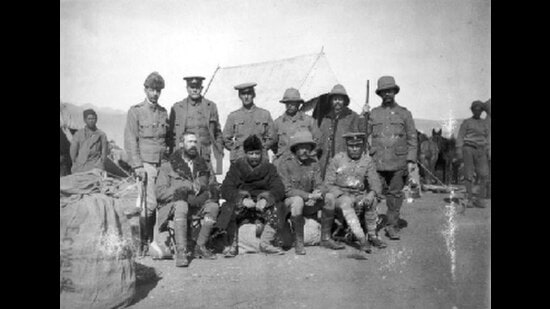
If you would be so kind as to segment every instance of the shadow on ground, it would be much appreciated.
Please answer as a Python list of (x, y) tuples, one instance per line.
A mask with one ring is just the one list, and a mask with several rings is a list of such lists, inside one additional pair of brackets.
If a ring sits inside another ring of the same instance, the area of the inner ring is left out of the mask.
[(158, 283), (162, 278), (158, 274), (154, 268), (141, 264), (136, 261), (135, 263), (136, 281), (136, 293), (133, 300), (128, 306), (134, 305), (147, 297), (150, 292), (156, 287)]

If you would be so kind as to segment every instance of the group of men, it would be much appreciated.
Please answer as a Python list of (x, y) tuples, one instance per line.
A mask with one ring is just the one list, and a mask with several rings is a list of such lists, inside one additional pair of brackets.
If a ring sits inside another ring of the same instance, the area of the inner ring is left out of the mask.
[[(305, 216), (321, 220), (321, 246), (334, 250), (343, 249), (344, 245), (331, 238), (336, 214), (341, 215), (360, 251), (371, 253), (371, 246), (383, 249), (387, 245), (377, 234), (377, 204), (385, 197), (387, 209), (386, 236), (394, 241), (400, 239), (399, 218), (404, 195), (402, 191), (408, 175), (416, 171), (417, 133), (411, 112), (394, 101), (400, 89), (392, 76), (383, 76), (378, 80), (376, 92), (382, 99), (381, 105), (371, 110), (365, 108), (360, 115), (349, 108), (350, 99), (342, 85), (335, 85), (328, 95), (330, 111), (316, 120), (299, 110), (304, 101), (296, 88), (286, 89), (280, 102), (286, 106), (286, 112), (273, 121), (270, 112), (254, 104), (256, 83), (245, 83), (234, 86), (243, 106), (229, 114), (222, 131), (216, 104), (202, 96), (204, 77), (196, 76), (185, 77), (188, 96), (172, 106), (169, 112), (157, 102), (166, 84), (161, 75), (153, 71), (144, 82), (145, 100), (129, 108), (124, 134), (124, 146), (130, 166), (147, 185), (147, 209), (142, 214), (143, 238), (154, 240), (161, 226), (166, 227), (167, 220), (172, 220), (176, 246), (175, 262), (177, 267), (186, 267), (193, 257), (215, 259), (216, 255), (207, 248), (207, 241), (215, 228), (225, 236), (225, 248), (222, 253), (226, 258), (238, 255), (238, 229), (245, 221), (260, 225), (260, 251), (270, 254), (282, 254), (281, 242), (274, 242), (277, 234), (285, 245), (294, 245), (296, 254), (305, 255), (304, 240)], [(96, 128), (97, 114), (88, 110), (84, 115), (87, 126), (75, 135), (76, 141), (85, 140), (90, 146), (107, 148), (105, 134)], [(461, 129), (465, 138), (459, 139), (459, 145), (469, 159), (479, 165), (480, 138), (468, 138), (480, 125), (468, 122), (468, 129)], [(230, 152), (230, 167), (221, 185), (216, 180), (212, 167), (212, 154), (216, 160), (223, 158), (224, 148)], [(193, 221), (197, 217), (201, 221), (196, 241), (191, 236)], [(270, 149), (275, 155), (272, 163), (267, 156)], [(89, 160), (93, 166), (99, 160)], [(77, 172), (81, 164), (74, 164)], [(85, 156), (72, 153), (71, 157)], [(476, 172), (483, 178), (484, 172)]]
[[(226, 246), (222, 254), (229, 258), (238, 254), (238, 228), (244, 222), (260, 223), (262, 227), (260, 235), (260, 251), (271, 254), (281, 254), (282, 250), (274, 240), (277, 234), (295, 246), (295, 254), (304, 255), (304, 216), (316, 218), (320, 211), (322, 229), (321, 246), (337, 250), (345, 247), (331, 238), (335, 214), (339, 208), (346, 223), (362, 251), (371, 252), (371, 244), (381, 249), (387, 245), (377, 236), (377, 204), (383, 197), (383, 184), (387, 186), (386, 201), (388, 207), (386, 232), (389, 239), (399, 239), (399, 214), (403, 199), (402, 191), (407, 174), (416, 168), (416, 131), (411, 113), (393, 100), (399, 89), (392, 76), (380, 77), (376, 92), (382, 99), (382, 104), (361, 116), (349, 108), (349, 98), (343, 85), (336, 85), (329, 94), (330, 112), (317, 121), (299, 110), (304, 101), (298, 90), (293, 88), (286, 89), (280, 102), (286, 105), (285, 113), (273, 121), (270, 112), (254, 104), (256, 83), (243, 83), (234, 87), (243, 106), (229, 114), (222, 131), (216, 104), (201, 95), (203, 77), (197, 76), (186, 77), (188, 97), (172, 106), (170, 113), (157, 102), (165, 85), (161, 75), (153, 71), (144, 82), (145, 100), (139, 104), (132, 106), (128, 112), (124, 138), (130, 164), (138, 176), (147, 180), (147, 210), (149, 226), (142, 226), (149, 234), (154, 234), (152, 223), (162, 224), (172, 218), (176, 247), (176, 267), (188, 267), (191, 256), (213, 260), (216, 256), (205, 246), (214, 227), (226, 234)], [(221, 185), (217, 183), (212, 169), (211, 150), (216, 158), (222, 157), (224, 148), (230, 152), (230, 167)], [(200, 218), (200, 228), (196, 241), (189, 241), (192, 218)], [(268, 155), (270, 149), (276, 157), (271, 164)], [(227, 202), (219, 206), (220, 198)]]

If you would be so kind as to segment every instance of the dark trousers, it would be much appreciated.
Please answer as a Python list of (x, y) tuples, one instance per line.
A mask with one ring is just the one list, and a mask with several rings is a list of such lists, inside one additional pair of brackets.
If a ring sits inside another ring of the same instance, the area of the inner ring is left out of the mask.
[(404, 195), (402, 191), (404, 187), (405, 181), (407, 174), (406, 168), (395, 171), (379, 171), (379, 176), (385, 188), (385, 192), (387, 208), (387, 224), (398, 228), (398, 222), (400, 215), (400, 211), (403, 201)]

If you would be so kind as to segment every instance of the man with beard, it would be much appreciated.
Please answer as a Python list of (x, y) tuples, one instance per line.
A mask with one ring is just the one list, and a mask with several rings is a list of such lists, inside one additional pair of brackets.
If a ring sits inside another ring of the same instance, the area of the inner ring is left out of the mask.
[(219, 120), (217, 105), (213, 102), (200, 95), (203, 88), (202, 83), (205, 77), (197, 76), (183, 77), (187, 84), (187, 88), (188, 97), (174, 104), (171, 109), (169, 120), (169, 133), (168, 142), (172, 152), (176, 146), (176, 141), (180, 141), (180, 136), (186, 131), (192, 131), (197, 133), (199, 155), (210, 164), (211, 162), (211, 147), (213, 147), (215, 157), (218, 162), (223, 156), (223, 143), (221, 127)]
[(400, 239), (399, 232), (399, 225), (400, 211), (404, 196), (403, 189), (407, 175), (415, 172), (417, 157), (417, 133), (411, 112), (396, 103), (395, 96), (400, 89), (392, 76), (382, 76), (378, 81), (378, 86), (376, 92), (382, 99), (382, 104), (371, 111), (367, 123), (367, 134), (370, 135), (372, 144), (370, 152), (375, 162), (382, 182), (387, 185), (386, 199), (387, 211), (387, 225), (385, 229), (387, 236), (394, 241)]
[[(491, 157), (491, 134), (490, 125), (487, 119), (481, 119), (481, 114), (484, 109), (484, 104), (480, 101), (474, 101), (471, 105), (472, 117), (463, 121), (459, 130), (456, 143), (457, 150), (457, 157), (464, 160), (464, 175), (466, 184), (467, 200), (468, 198), (467, 206), (472, 207), (485, 208), (487, 204), (486, 198), (487, 180), (489, 173), (489, 161)], [(474, 196), (473, 192), (474, 176), (474, 171), (479, 182), (479, 197)]]
[[(386, 244), (380, 240), (376, 234), (376, 226), (378, 218), (376, 207), (382, 192), (382, 186), (373, 161), (365, 152), (365, 133), (357, 132), (351, 132), (343, 135), (346, 142), (346, 152), (338, 153), (329, 163), (325, 180), (328, 191), (326, 194), (325, 201), (331, 209), (340, 208), (347, 224), (355, 237), (359, 241), (361, 251), (371, 252), (370, 243), (379, 248), (385, 248)], [(365, 234), (358, 219), (358, 215), (363, 214), (367, 233)]]
[(185, 267), (189, 265), (188, 241), (191, 217), (195, 215), (202, 215), (201, 226), (194, 250), (195, 257), (210, 259), (217, 258), (205, 246), (217, 218), (219, 209), (216, 179), (206, 162), (199, 154), (197, 135), (193, 132), (184, 132), (180, 137), (179, 149), (172, 154), (169, 160), (161, 165), (157, 182), (157, 197), (162, 206), (158, 211), (160, 226), (173, 216), (174, 229), (176, 246), (176, 267)]
[[(305, 101), (302, 99), (298, 90), (294, 88), (288, 88), (285, 92), (282, 99), (280, 102), (286, 104), (286, 109), (285, 113), (277, 118), (274, 122), (274, 133), (275, 138), (274, 145), (274, 150), (277, 159), (281, 158), (284, 155), (290, 153), (289, 148), (289, 140), (291, 136), (300, 131), (306, 131), (311, 133), (315, 142), (317, 142), (320, 136), (320, 132), (312, 117), (298, 110), (300, 106)], [(277, 163), (273, 163), (277, 166)]]
[(146, 201), (147, 207), (147, 218), (142, 213), (140, 224), (141, 222), (142, 239), (145, 243), (145, 250), (148, 250), (148, 245), (154, 236), (153, 233), (155, 211), (157, 207), (157, 200), (155, 190), (155, 185), (158, 173), (158, 169), (167, 150), (166, 143), (166, 136), (168, 124), (168, 117), (166, 109), (158, 104), (158, 100), (165, 85), (164, 79), (159, 73), (153, 72), (146, 79), (144, 83), (144, 90), (146, 97), (143, 102), (133, 106), (128, 111), (124, 135), (124, 147), (129, 159), (129, 163), (138, 177), (142, 179), (147, 175)]
[(321, 134), (318, 147), (321, 151), (320, 162), (323, 180), (325, 178), (326, 170), (329, 160), (338, 153), (346, 151), (345, 142), (342, 135), (349, 132), (361, 132), (365, 124), (357, 113), (348, 108), (350, 100), (345, 89), (342, 85), (338, 84), (333, 87), (327, 99), (330, 103), (331, 108), (329, 113), (325, 115), (322, 119), (319, 127)]
[(225, 148), (230, 151), (230, 162), (232, 163), (239, 158), (245, 156), (245, 151), (243, 151), (243, 143), (246, 138), (251, 135), (257, 135), (262, 143), (262, 157), (267, 158), (267, 150), (273, 146), (274, 140), (273, 121), (269, 111), (256, 106), (253, 99), (256, 97), (255, 89), (256, 83), (244, 83), (234, 87), (238, 92), (239, 99), (241, 100), (243, 106), (239, 109), (229, 114), (223, 130), (223, 140)]
[(262, 154), (265, 149), (260, 138), (255, 135), (251, 135), (242, 143), (245, 156), (234, 161), (231, 165), (221, 186), (221, 195), (227, 202), (222, 206), (221, 213), (218, 219), (218, 228), (226, 231), (229, 245), (224, 250), (224, 255), (229, 258), (238, 255), (238, 227), (245, 221), (254, 222), (259, 219), (264, 225), (260, 238), (260, 251), (269, 254), (284, 254), (280, 249), (272, 245), (277, 229), (281, 224), (279, 218), (280, 204), (284, 197), (285, 189), (274, 165), (269, 162)]
[(311, 157), (310, 153), (316, 147), (316, 143), (313, 139), (310, 131), (304, 130), (297, 132), (291, 136), (288, 144), (291, 154), (287, 156), (282, 157), (281, 161), (277, 167), (285, 188), (286, 196), (284, 203), (285, 208), (283, 218), (284, 220), (290, 213), (290, 216), (296, 239), (295, 250), (296, 254), (301, 255), (306, 254), (304, 246), (304, 227), (305, 221), (304, 216), (316, 215), (319, 210), (322, 210), (321, 246), (335, 250), (344, 249), (344, 245), (337, 243), (330, 238), (331, 232), (331, 228), (334, 218), (334, 203), (330, 204), (324, 203), (324, 195), (325, 191), (321, 177), (319, 165), (316, 159)]
[(86, 125), (83, 129), (78, 130), (74, 135), (71, 142), (70, 153), (72, 161), (72, 173), (89, 171), (94, 168), (104, 170), (105, 161), (107, 157), (108, 147), (107, 138), (105, 133), (97, 128), (97, 113), (92, 109), (88, 109), (83, 112), (84, 121)]

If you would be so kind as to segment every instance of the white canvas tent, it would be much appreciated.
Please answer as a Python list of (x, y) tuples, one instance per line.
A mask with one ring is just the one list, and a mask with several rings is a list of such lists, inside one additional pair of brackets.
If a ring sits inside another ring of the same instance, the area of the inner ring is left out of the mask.
[[(235, 85), (247, 82), (254, 82), (258, 84), (255, 88), (256, 92), (255, 105), (268, 110), (274, 120), (285, 112), (285, 105), (278, 101), (282, 99), (285, 89), (292, 87), (298, 89), (302, 97), (306, 102), (322, 94), (329, 92), (338, 81), (323, 51), (319, 53), (310, 54), (284, 59), (236, 66), (218, 67), (214, 73), (204, 93), (205, 97), (215, 102), (218, 106), (220, 121), (223, 127), (229, 113), (240, 108), (242, 104), (234, 87)], [(229, 167), (229, 154), (226, 149), (223, 164), (223, 176)]]

